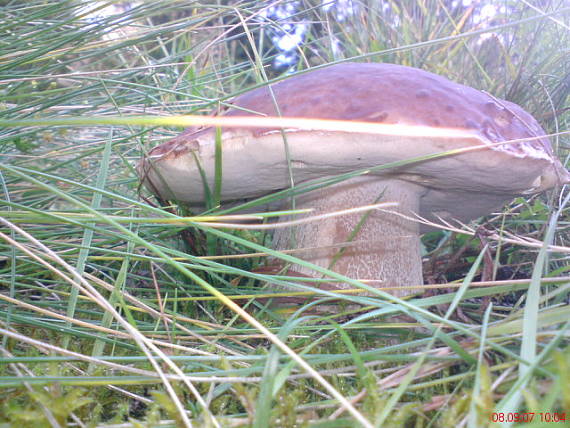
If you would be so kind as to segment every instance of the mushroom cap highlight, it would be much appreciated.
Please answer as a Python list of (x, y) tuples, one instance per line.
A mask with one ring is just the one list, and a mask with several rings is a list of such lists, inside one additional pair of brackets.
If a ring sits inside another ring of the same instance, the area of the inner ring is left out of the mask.
[[(258, 88), (236, 97), (221, 114), (225, 116), (274, 116), (341, 120), (404, 125), (413, 129), (417, 127), (453, 129), (449, 137), (387, 135), (317, 130), (286, 130), (292, 173), (296, 183), (446, 151), (484, 145), (482, 149), (437, 158), (370, 173), (420, 184), (425, 190), (421, 196), (419, 215), (429, 219), (440, 218), (468, 221), (488, 213), (516, 195), (538, 193), (557, 185), (570, 182), (570, 175), (555, 156), (545, 132), (533, 117), (519, 106), (435, 74), (414, 68), (391, 64), (342, 63), (291, 77), (267, 87)], [(290, 186), (290, 180), (283, 134), (279, 127), (223, 129), (222, 138), (222, 200), (228, 201), (259, 197)], [(138, 168), (145, 185), (159, 197), (201, 205), (205, 197), (203, 176), (213, 189), (215, 169), (215, 130), (211, 127), (199, 128), (193, 127), (171, 140), (152, 149)], [(493, 143), (516, 140), (499, 146)]]

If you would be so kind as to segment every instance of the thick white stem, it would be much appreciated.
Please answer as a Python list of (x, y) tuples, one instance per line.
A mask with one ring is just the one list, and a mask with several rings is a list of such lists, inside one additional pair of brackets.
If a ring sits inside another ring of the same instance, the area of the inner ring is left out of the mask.
[[(375, 287), (396, 287), (390, 294), (401, 296), (413, 293), (415, 290), (402, 287), (422, 285), (422, 271), (418, 223), (406, 219), (394, 214), (374, 210), (367, 213), (360, 213), (331, 218), (290, 228), (277, 230), (274, 237), (274, 246), (281, 250), (295, 248), (311, 248), (311, 251), (303, 251), (296, 254), (299, 258), (355, 279), (374, 281), (370, 284)], [(311, 215), (333, 212), (338, 210), (386, 201), (397, 202), (398, 206), (389, 209), (409, 216), (419, 211), (419, 203), (421, 188), (417, 185), (399, 180), (368, 176), (356, 178), (297, 197), (296, 208), (313, 208)], [(297, 265), (292, 267), (293, 271), (308, 276), (318, 278), (320, 274)], [(333, 288), (347, 288), (348, 284), (335, 284)], [(339, 256), (342, 243), (348, 243)], [(352, 234), (358, 229), (356, 235), (351, 239)]]

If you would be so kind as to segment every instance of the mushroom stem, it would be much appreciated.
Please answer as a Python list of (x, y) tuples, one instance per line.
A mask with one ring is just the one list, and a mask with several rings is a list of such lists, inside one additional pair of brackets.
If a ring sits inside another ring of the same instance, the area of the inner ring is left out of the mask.
[[(389, 293), (399, 297), (413, 293), (413, 289), (399, 287), (423, 285), (419, 230), (418, 223), (387, 212), (374, 210), (364, 214), (360, 213), (330, 218), (317, 222), (310, 222), (294, 228), (277, 229), (274, 238), (274, 245), (281, 250), (293, 248), (307, 248), (311, 250), (299, 253), (300, 258), (351, 278), (362, 280), (373, 280), (371, 285), (375, 287), (397, 287)], [(399, 203), (391, 211), (409, 215), (419, 210), (419, 202), (422, 191), (419, 185), (396, 179), (389, 179), (376, 176), (365, 176), (351, 179), (341, 183), (302, 195), (296, 198), (296, 208), (313, 208), (312, 216), (338, 210), (386, 201)], [(318, 278), (319, 274), (304, 267), (296, 265), (291, 270), (302, 275)], [(353, 288), (347, 284), (334, 284), (334, 288)], [(345, 247), (338, 245), (348, 243)]]

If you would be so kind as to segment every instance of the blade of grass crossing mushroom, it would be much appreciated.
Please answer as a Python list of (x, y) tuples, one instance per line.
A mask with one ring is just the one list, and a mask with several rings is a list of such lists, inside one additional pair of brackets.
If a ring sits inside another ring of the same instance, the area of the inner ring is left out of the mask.
[[(250, 31), (248, 26), (242, 15), (236, 10), (244, 28), (244, 31), (247, 37), (254, 55), (256, 66), (254, 69), (257, 75), (257, 80), (260, 80), (267, 84), (266, 88), (268, 89), (275, 111), (280, 118), (282, 116), (281, 111), (273, 90), (269, 82), (270, 81), (265, 70), (261, 56), (260, 56), (253, 36)], [(285, 152), (285, 156), (287, 164), (287, 168), (290, 187), (294, 187), (295, 185), (291, 159), (291, 154), (287, 136), (282, 127), (280, 131), (283, 142), (283, 147)], [(293, 196), (291, 196), (291, 209), (295, 209), (295, 200)]]
[(222, 132), (220, 127), (216, 127), (215, 134), (215, 177), (214, 188), (213, 201), (212, 208), (219, 207), (221, 202), (222, 184), (223, 159), (222, 146)]
[[(364, 224), (372, 213), (372, 211), (368, 211), (363, 213), (360, 220), (358, 222), (348, 236), (346, 240), (347, 243), (351, 243), (356, 237), (359, 232), (362, 228)], [(347, 247), (341, 247), (338, 251), (332, 258), (331, 262), (327, 268), (330, 270), (332, 270), (334, 266), (346, 251)], [(382, 193), (375, 199), (373, 203), (376, 204), (380, 202), (383, 196), (384, 192), (380, 192)]]
[(194, 160), (197, 166), (203, 186), (205, 198), (205, 203), (207, 210), (212, 210), (214, 206), (214, 198), (209, 186), (208, 183), (205, 172), (201, 164), (199, 157), (195, 154), (193, 154)]
[[(199, 163), (200, 173), (201, 179), (203, 180), (206, 199), (206, 208), (209, 210), (214, 210), (219, 209), (221, 202), (223, 171), (223, 159), (222, 136), (222, 129), (219, 127), (215, 127), (215, 137), (214, 141), (215, 147), (215, 168), (214, 175), (213, 192), (210, 192), (205, 172)], [(212, 235), (208, 234), (206, 237), (206, 243), (208, 255), (216, 255), (217, 239)], [(194, 155), (194, 157), (198, 162), (198, 156)]]

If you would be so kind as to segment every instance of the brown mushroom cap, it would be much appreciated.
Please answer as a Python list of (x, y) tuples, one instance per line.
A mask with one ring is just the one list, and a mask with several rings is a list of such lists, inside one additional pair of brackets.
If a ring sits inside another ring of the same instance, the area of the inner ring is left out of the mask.
[[(434, 74), (410, 67), (388, 64), (343, 63), (289, 78), (270, 86), (256, 89), (235, 98), (224, 116), (250, 116), (255, 115), (347, 120), (464, 130), (462, 137), (415, 137), (324, 131), (287, 130), (287, 137), (295, 183), (444, 151), (493, 143), (544, 136), (545, 132), (533, 117), (516, 104), (502, 100)], [(548, 137), (494, 146), (479, 150), (417, 163), (379, 174), (419, 184), (425, 188), (420, 203), (420, 215), (430, 218), (439, 216), (467, 221), (488, 213), (515, 195), (537, 193), (556, 185), (570, 182), (570, 174), (554, 156)], [(290, 181), (282, 134), (278, 128), (252, 129), (224, 129), (223, 146), (222, 200), (230, 200), (257, 197), (289, 186)], [(214, 182), (214, 129), (209, 127), (200, 129), (190, 128), (174, 139), (154, 148), (143, 162), (141, 175), (149, 189), (163, 198), (198, 204), (204, 202), (204, 185), (197, 158), (211, 188)]]

